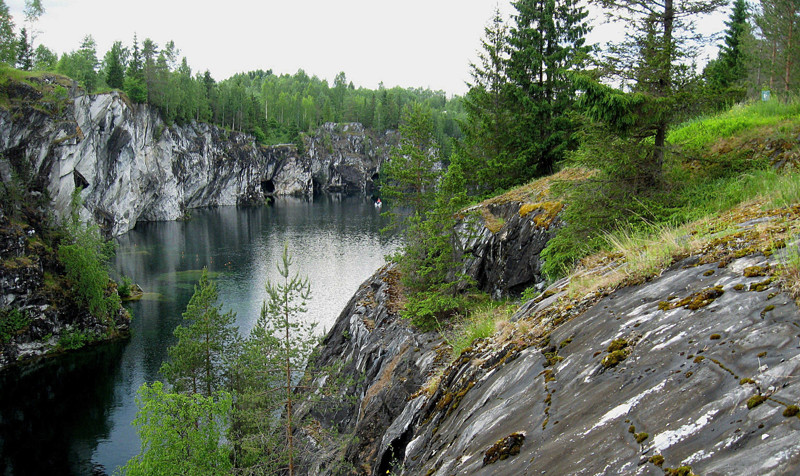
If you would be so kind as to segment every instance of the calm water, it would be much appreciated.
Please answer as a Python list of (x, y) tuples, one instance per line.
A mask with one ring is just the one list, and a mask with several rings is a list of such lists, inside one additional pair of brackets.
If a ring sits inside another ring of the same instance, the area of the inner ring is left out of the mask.
[(224, 308), (235, 310), (240, 330), (246, 333), (257, 319), (265, 294), (264, 285), (268, 278), (277, 279), (275, 264), (287, 240), (298, 272), (311, 278), (312, 298), (306, 318), (319, 323), (319, 332), (329, 329), (355, 289), (384, 262), (384, 256), (396, 249), (397, 241), (380, 235), (379, 230), (385, 224), (369, 200), (353, 197), (339, 199), (324, 197), (313, 202), (287, 199), (268, 207), (250, 208), (223, 207), (219, 209), (196, 211), (189, 222), (144, 223), (120, 238), (114, 266), (119, 273), (132, 277), (146, 292), (145, 299), (130, 306), (134, 316), (130, 341), (112, 344), (0, 374), (0, 474), (109, 474), (139, 451), (139, 441), (131, 424), (136, 412), (134, 397), (140, 385), (160, 378), (158, 371), (174, 339), (172, 334), (192, 293), (202, 267), (208, 267), (216, 281)]

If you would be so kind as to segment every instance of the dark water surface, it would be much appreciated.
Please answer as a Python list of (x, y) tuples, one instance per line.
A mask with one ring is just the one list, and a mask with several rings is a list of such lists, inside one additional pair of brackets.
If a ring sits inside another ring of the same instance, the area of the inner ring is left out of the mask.
[(120, 239), (114, 266), (119, 273), (129, 276), (147, 292), (144, 299), (129, 305), (134, 316), (130, 341), (109, 344), (0, 373), (0, 475), (110, 474), (139, 451), (139, 441), (131, 422), (136, 415), (135, 394), (141, 383), (160, 379), (158, 371), (174, 339), (172, 335), (203, 267), (208, 267), (217, 283), (223, 307), (237, 312), (237, 324), (245, 334), (256, 321), (265, 294), (264, 285), (268, 278), (278, 279), (275, 264), (287, 240), (299, 274), (309, 276), (312, 286), (312, 298), (306, 318), (319, 324), (319, 333), (330, 328), (343, 307), (362, 282), (384, 263), (384, 256), (396, 249), (397, 240), (380, 236), (379, 229), (386, 224), (369, 200), (356, 197), (337, 198), (323, 197), (313, 201), (282, 199), (272, 206), (253, 208), (222, 207), (217, 209), (195, 211), (191, 220), (184, 222), (142, 223)]

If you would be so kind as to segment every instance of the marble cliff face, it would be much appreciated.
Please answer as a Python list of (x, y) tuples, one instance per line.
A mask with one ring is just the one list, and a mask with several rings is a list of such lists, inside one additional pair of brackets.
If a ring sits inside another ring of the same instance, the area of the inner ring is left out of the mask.
[[(358, 124), (327, 124), (305, 138), (304, 154), (299, 154), (295, 145), (261, 146), (250, 135), (226, 130), (207, 124), (165, 125), (155, 111), (145, 105), (133, 105), (117, 92), (95, 95), (77, 95), (57, 114), (33, 106), (0, 111), (0, 153), (16, 166), (22, 164), (35, 175), (40, 186), (50, 193), (57, 216), (68, 213), (72, 191), (82, 186), (83, 218), (95, 221), (110, 235), (119, 235), (129, 230), (139, 221), (175, 220), (184, 217), (194, 208), (213, 206), (263, 203), (268, 196), (311, 195), (315, 193), (371, 193), (380, 165), (388, 154), (396, 134), (372, 134)], [(10, 166), (0, 164), (0, 174), (10, 175)]]

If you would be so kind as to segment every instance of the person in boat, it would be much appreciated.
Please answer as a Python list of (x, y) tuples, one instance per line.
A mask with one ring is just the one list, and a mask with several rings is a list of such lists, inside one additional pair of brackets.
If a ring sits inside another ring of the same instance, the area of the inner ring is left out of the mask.
[(381, 202), (380, 198), (378, 198), (375, 203), (375, 206), (379, 208), (382, 206), (382, 202)]

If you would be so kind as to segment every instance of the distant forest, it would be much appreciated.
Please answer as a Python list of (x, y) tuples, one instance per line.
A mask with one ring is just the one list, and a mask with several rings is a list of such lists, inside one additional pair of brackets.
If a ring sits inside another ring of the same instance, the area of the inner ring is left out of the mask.
[(301, 134), (313, 131), (325, 122), (360, 122), (368, 129), (380, 133), (398, 128), (402, 110), (407, 105), (416, 103), (426, 105), (433, 113), (436, 135), (445, 156), (449, 156), (453, 139), (461, 138), (458, 121), (464, 113), (460, 97), (448, 98), (445, 92), (419, 88), (385, 88), (381, 85), (378, 90), (355, 87), (341, 71), (331, 84), (300, 69), (294, 74), (277, 75), (271, 70), (242, 73), (221, 81), (214, 80), (209, 71), (193, 71), (172, 40), (161, 47), (149, 38), (141, 42), (135, 37), (129, 47), (118, 40), (100, 59), (95, 41), (90, 35), (85, 37), (77, 49), (59, 56), (41, 43), (34, 48), (24, 27), (15, 41), (0, 42), (0, 60), (24, 70), (52, 71), (75, 79), (90, 93), (109, 91), (113, 89), (123, 90), (134, 103), (146, 103), (157, 108), (167, 123), (185, 123), (193, 120), (210, 123), (233, 130), (251, 133), (263, 144), (299, 143)]

